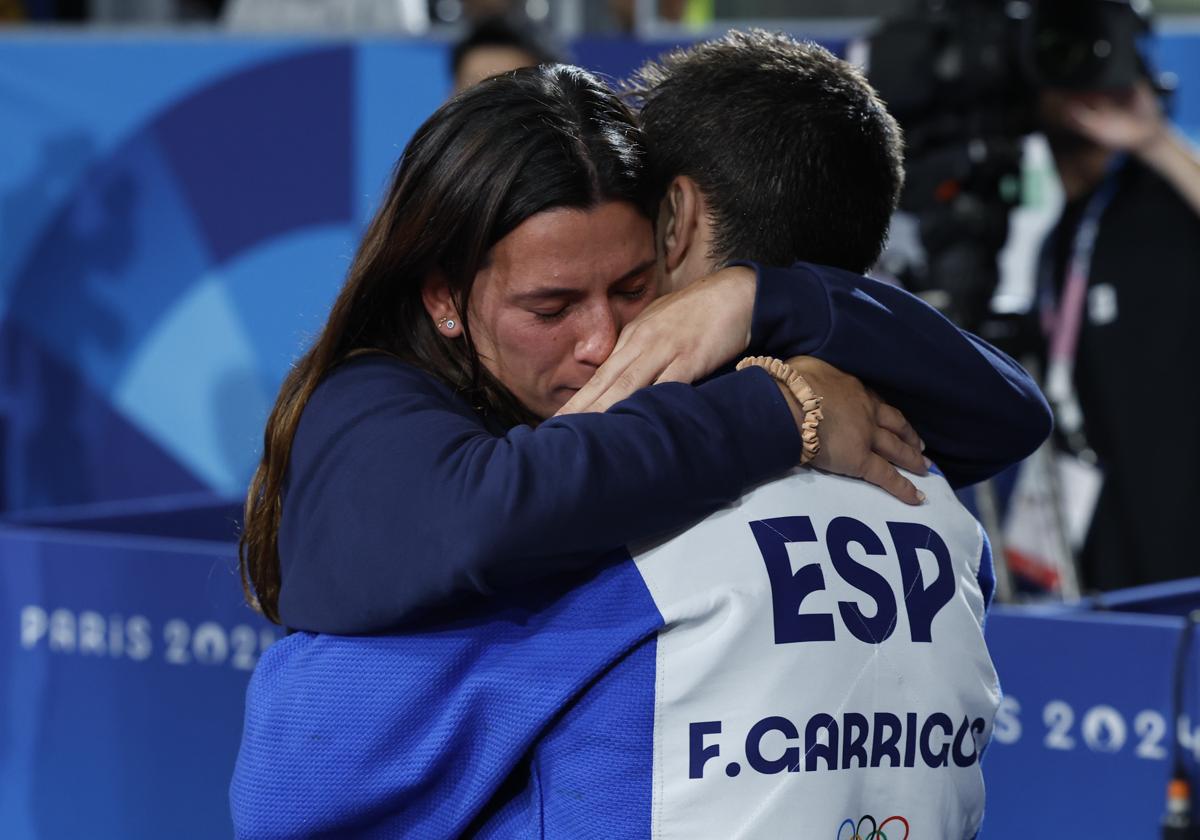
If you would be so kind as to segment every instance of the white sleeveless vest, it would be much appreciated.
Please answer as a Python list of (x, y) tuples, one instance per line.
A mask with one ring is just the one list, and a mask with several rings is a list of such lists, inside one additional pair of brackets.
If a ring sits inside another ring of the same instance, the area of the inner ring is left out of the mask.
[(991, 564), (983, 531), (940, 476), (911, 477), (928, 499), (918, 508), (902, 504), (871, 484), (798, 469), (673, 538), (632, 552), (637, 566), (666, 623), (657, 640), (651, 836), (658, 838), (798, 838), (808, 840), (973, 838), (982, 818), (985, 792), (978, 758), (990, 735), (1000, 687), (983, 638), (984, 600), (979, 579), (981, 562)]

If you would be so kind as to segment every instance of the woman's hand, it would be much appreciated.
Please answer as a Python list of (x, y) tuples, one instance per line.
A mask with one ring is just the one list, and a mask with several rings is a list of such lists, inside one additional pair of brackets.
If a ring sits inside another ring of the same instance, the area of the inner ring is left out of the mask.
[(602, 412), (644, 387), (661, 382), (696, 382), (738, 357), (748, 347), (757, 281), (753, 269), (737, 266), (723, 269), (679, 291), (663, 296), (652, 303), (622, 331), (611, 355), (597, 370), (593, 378), (558, 411), (558, 415), (588, 412)]
[(883, 402), (857, 379), (816, 358), (802, 356), (787, 360), (788, 364), (805, 378), (814, 392), (821, 397), (823, 418), (818, 429), (819, 453), (810, 464), (823, 470), (868, 481), (908, 504), (920, 504), (926, 498), (910, 481), (899, 473), (897, 466), (921, 475), (926, 473), (929, 463), (922, 453), (923, 445), (915, 431), (899, 411)]

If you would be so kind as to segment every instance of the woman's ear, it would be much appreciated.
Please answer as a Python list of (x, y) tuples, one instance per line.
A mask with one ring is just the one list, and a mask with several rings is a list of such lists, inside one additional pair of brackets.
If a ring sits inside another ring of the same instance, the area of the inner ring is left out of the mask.
[(462, 334), (463, 330), (450, 290), (448, 282), (440, 272), (434, 272), (423, 282), (421, 294), (424, 306), (430, 317), (434, 322), (439, 333), (447, 337), (456, 337)]
[(687, 176), (676, 176), (671, 182), (660, 205), (659, 225), (660, 239), (666, 270), (670, 272), (675, 270), (682, 264), (699, 240), (698, 229), (701, 202), (698, 189), (694, 181)]

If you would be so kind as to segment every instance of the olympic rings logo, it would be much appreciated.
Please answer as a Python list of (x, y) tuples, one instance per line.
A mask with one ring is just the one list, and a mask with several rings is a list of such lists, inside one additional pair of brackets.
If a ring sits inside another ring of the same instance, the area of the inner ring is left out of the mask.
[[(864, 815), (856, 825), (852, 819), (846, 819), (839, 827), (836, 840), (906, 840), (909, 836), (909, 824), (905, 818), (898, 815), (890, 816), (877, 825), (875, 818), (870, 815)], [(903, 826), (904, 832), (903, 837), (897, 836), (891, 837), (883, 830), (891, 823), (897, 823)], [(842, 831), (849, 826), (850, 835), (844, 835)], [(869, 822), (869, 831), (863, 833), (864, 825)]]

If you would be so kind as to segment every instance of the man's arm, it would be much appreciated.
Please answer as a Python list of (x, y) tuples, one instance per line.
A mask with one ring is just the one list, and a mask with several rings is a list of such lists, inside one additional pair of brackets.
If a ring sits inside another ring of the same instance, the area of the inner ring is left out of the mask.
[[(814, 356), (872, 386), (884, 401), (899, 410), (925, 441), (928, 456), (938, 463), (952, 483), (959, 487), (988, 477), (1031, 453), (1050, 432), (1049, 408), (1032, 378), (1012, 359), (956, 325), (913, 295), (870, 278), (837, 269), (803, 263), (782, 270), (749, 263), (728, 268), (688, 288), (658, 300), (624, 331), (613, 355), (562, 411), (603, 411), (638, 388), (661, 381), (694, 381), (748, 353), (781, 357)], [(905, 437), (903, 420), (893, 427), (881, 421), (877, 438)], [(857, 476), (852, 467), (831, 465), (833, 471)], [(876, 445), (875, 454), (890, 457)]]
[(555, 418), (534, 429), (523, 425), (497, 437), (450, 388), (415, 368), (381, 357), (355, 361), (327, 379), (309, 401), (293, 443), (279, 539), (282, 579), (278, 610), (285, 626), (330, 634), (386, 631), (421, 610), (465, 592), (487, 593), (492, 586), (536, 578), (595, 561), (615, 547), (689, 524), (737, 498), (746, 489), (793, 467), (801, 457), (796, 415), (775, 381), (761, 368), (719, 377), (697, 388), (674, 385), (645, 390), (608, 413)]
[(1032, 453), (1049, 434), (1052, 423), (1051, 411), (1035, 382), (1018, 363), (983, 340), (960, 328), (914, 295), (880, 281), (828, 267), (800, 263), (786, 270), (756, 266), (758, 283), (751, 342), (747, 352), (813, 356), (863, 380), (906, 417), (924, 440), (927, 456), (937, 463), (954, 487), (984, 480)]
[[(757, 283), (753, 269), (736, 265), (704, 278), (677, 292), (658, 299), (622, 331), (611, 357), (582, 389), (557, 413), (563, 415), (603, 411), (647, 385), (668, 382), (694, 382), (720, 369), (728, 370), (750, 343)], [(921, 453), (920, 438), (902, 414), (863, 387), (862, 381), (812, 357), (791, 357), (777, 353), (810, 382), (823, 399), (820, 453), (812, 465), (831, 472), (868, 481), (909, 504), (919, 504), (924, 498), (897, 467), (923, 475), (928, 462)]]

